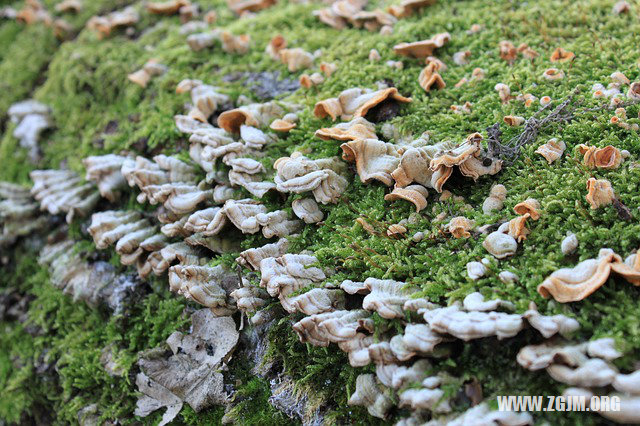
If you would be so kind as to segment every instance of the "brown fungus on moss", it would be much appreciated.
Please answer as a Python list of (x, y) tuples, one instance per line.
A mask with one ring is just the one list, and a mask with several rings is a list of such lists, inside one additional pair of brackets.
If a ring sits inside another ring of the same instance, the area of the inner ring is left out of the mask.
[(433, 55), (434, 50), (443, 46), (450, 41), (451, 37), (450, 33), (440, 33), (433, 36), (432, 38), (425, 40), (407, 43), (408, 42), (401, 43), (393, 47), (395, 53), (401, 55), (421, 59)]

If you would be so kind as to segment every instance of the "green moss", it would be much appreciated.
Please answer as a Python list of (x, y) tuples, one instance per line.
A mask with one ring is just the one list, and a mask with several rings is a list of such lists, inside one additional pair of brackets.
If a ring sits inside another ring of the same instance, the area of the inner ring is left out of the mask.
[(40, 26), (33, 25), (25, 28), (21, 31), (20, 36), (15, 38), (3, 55), (0, 64), (0, 90), (4, 94), (0, 100), (0, 121), (4, 120), (7, 110), (11, 104), (28, 97), (37, 80), (42, 74), (55, 51), (57, 42), (50, 29)]
[[(161, 344), (174, 331), (190, 323), (188, 317), (183, 315), (184, 301), (168, 297), (167, 291), (150, 295), (125, 316), (110, 316), (108, 312), (92, 309), (82, 303), (74, 301), (49, 284), (47, 272), (35, 263), (35, 255), (22, 256), (9, 277), (16, 277), (2, 282), (2, 288), (15, 288), (33, 298), (29, 306), (29, 320), (26, 324), (2, 323), (4, 332), (0, 338), (3, 349), (0, 359), (0, 387), (9, 391), (0, 403), (0, 417), (10, 422), (18, 422), (22, 415), (33, 414), (39, 405), (53, 411), (58, 422), (74, 423), (78, 409), (97, 402), (99, 411), (104, 419), (130, 417), (135, 405), (135, 389), (127, 374), (137, 360), (137, 352)], [(114, 358), (126, 374), (122, 377), (112, 377), (106, 374), (100, 362), (101, 351), (108, 346), (113, 348)]]
[(290, 419), (283, 413), (276, 410), (269, 402), (269, 398), (271, 395), (271, 389), (268, 382), (264, 379), (251, 373), (254, 365), (247, 359), (241, 355), (240, 358), (235, 360), (229, 376), (233, 379), (236, 390), (232, 398), (232, 408), (225, 415), (226, 421), (247, 426), (254, 425), (260, 425), (266, 422), (273, 425), (293, 425), (300, 423)]
[(12, 43), (17, 36), (20, 32), (22, 27), (16, 22), (12, 21), (8, 21), (0, 24), (0, 60), (4, 59), (4, 58)]

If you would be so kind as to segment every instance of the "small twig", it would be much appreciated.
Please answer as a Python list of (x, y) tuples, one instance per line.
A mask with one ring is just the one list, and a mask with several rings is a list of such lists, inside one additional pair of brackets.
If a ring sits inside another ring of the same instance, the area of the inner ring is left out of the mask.
[[(496, 123), (486, 129), (488, 136), (488, 156), (492, 158), (500, 158), (507, 164), (512, 164), (518, 157), (522, 148), (536, 139), (540, 132), (552, 124), (557, 123), (567, 123), (574, 119), (577, 114), (576, 110), (579, 104), (571, 105), (575, 95), (579, 92), (576, 90), (563, 101), (556, 108), (543, 118), (538, 118), (548, 109), (549, 104), (541, 108), (525, 122), (524, 130), (518, 135), (503, 143), (501, 140), (502, 133), (500, 129), (500, 123)], [(584, 109), (581, 113), (588, 111)]]
[(520, 134), (505, 142), (501, 142), (502, 133), (500, 129), (500, 123), (496, 123), (491, 126), (486, 128), (488, 135), (488, 157), (493, 158), (499, 158), (504, 160), (505, 164), (512, 164), (518, 157), (522, 148), (526, 145), (534, 141), (542, 130), (546, 129), (550, 125), (556, 123), (568, 123), (580, 115), (591, 112), (604, 111), (608, 111), (633, 105), (638, 104), (640, 100), (632, 100), (615, 105), (609, 104), (605, 104), (597, 107), (578, 109), (581, 103), (572, 104), (574, 97), (578, 92), (577, 89), (570, 95), (552, 111), (542, 119), (539, 118), (542, 112), (546, 110), (550, 104), (541, 108), (525, 122), (524, 130)]

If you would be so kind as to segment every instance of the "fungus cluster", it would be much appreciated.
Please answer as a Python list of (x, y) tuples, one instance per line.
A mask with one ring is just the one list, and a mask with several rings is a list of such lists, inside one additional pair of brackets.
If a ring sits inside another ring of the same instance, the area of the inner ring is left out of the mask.
[(369, 31), (381, 31), (386, 28), (392, 28), (398, 19), (392, 14), (379, 9), (372, 11), (365, 11), (364, 9), (369, 0), (339, 0), (332, 3), (329, 7), (314, 11), (313, 14), (323, 23), (336, 29), (343, 29), (350, 25), (356, 28), (364, 28)]
[(38, 215), (39, 206), (37, 202), (31, 198), (29, 188), (7, 182), (0, 181), (0, 247), (7, 247), (14, 243), (19, 237), (27, 235), (46, 225), (47, 221), (47, 217)]

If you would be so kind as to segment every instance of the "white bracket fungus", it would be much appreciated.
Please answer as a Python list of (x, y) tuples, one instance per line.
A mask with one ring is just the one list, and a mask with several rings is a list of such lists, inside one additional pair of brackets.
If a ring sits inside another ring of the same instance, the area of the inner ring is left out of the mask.
[(51, 116), (51, 109), (47, 106), (34, 100), (27, 100), (11, 105), (7, 112), (12, 122), (17, 124), (13, 132), (13, 136), (20, 140), (20, 146), (29, 151), (29, 158), (32, 163), (36, 163), (40, 157), (40, 152), (38, 142), (42, 133), (53, 126), (53, 122)]

